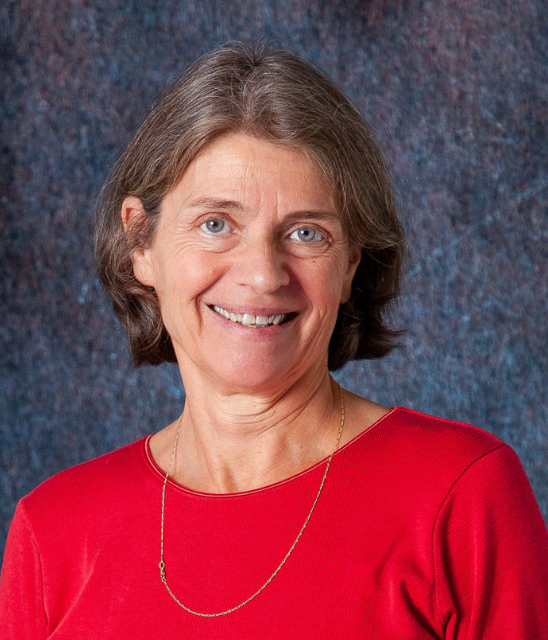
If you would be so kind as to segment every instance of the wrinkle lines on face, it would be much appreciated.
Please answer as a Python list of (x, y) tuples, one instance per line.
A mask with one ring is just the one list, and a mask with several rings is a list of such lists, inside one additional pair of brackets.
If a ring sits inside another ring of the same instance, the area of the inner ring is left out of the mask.
[[(348, 240), (333, 199), (333, 189), (319, 170), (303, 153), (243, 135), (231, 134), (218, 139), (193, 161), (173, 191), (162, 201), (160, 225), (150, 250), (164, 323), (172, 339), (185, 385), (189, 377), (208, 378), (210, 383), (221, 384), (228, 390), (236, 388), (254, 389), (282, 386), (320, 367), (326, 367), (328, 346), (346, 284), (352, 277), (355, 268), (349, 262)], [(251, 327), (232, 321), (214, 311), (215, 306), (237, 313), (260, 315), (291, 314), (282, 324)]]

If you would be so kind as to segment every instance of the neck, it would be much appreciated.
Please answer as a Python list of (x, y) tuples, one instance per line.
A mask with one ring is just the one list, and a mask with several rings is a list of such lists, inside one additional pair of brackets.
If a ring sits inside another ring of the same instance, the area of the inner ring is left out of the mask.
[[(328, 456), (335, 446), (340, 419), (340, 403), (336, 384), (326, 371), (323, 375), (307, 378), (275, 393), (262, 394), (224, 393), (206, 386), (185, 381), (187, 400), (179, 425), (180, 431), (175, 461), (171, 475), (178, 482), (196, 490), (215, 493), (237, 492), (255, 489), (289, 477)], [(168, 428), (171, 444), (174, 440), (176, 424)]]

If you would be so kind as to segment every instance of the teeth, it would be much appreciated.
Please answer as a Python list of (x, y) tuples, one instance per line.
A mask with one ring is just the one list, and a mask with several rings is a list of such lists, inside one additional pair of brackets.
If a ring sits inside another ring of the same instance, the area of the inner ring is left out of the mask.
[(255, 315), (246, 313), (242, 314), (238, 313), (232, 313), (217, 305), (214, 305), (214, 310), (220, 315), (232, 321), (251, 327), (261, 327), (271, 325), (278, 325), (285, 319), (286, 315), (282, 314), (266, 316)]

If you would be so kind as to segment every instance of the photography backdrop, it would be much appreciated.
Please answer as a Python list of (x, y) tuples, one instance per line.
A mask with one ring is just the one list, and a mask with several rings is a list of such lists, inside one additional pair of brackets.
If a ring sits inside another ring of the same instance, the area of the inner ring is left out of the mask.
[(92, 250), (94, 203), (108, 171), (154, 101), (197, 56), (230, 39), (267, 42), (289, 48), (320, 66), (336, 81), (374, 125), (393, 174), (409, 244), (408, 269), (402, 299), (393, 314), (393, 325), (407, 330), (402, 348), (383, 361), (353, 363), (336, 377), (348, 388), (387, 405), (406, 405), (422, 411), (475, 424), (505, 439), (519, 453), (544, 513), (548, 517), (548, 439), (546, 423), (548, 236), (546, 215), (548, 195), (548, 24), (545, 0), (450, 0), (428, 1), (306, 0), (188, 1), (137, 0), (4, 0), (0, 5), (1, 52), (0, 301), (0, 551), (17, 500), (56, 471), (98, 455), (164, 426), (181, 412), (185, 395), (175, 366), (133, 370), (124, 336), (96, 279)]

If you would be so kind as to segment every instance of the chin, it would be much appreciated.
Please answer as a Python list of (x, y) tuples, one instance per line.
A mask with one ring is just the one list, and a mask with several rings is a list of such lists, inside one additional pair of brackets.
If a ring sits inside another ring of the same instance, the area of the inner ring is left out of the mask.
[(257, 393), (263, 391), (267, 391), (283, 387), (292, 376), (288, 367), (281, 366), (277, 367), (270, 366), (266, 367), (263, 361), (262, 366), (258, 366), (254, 363), (249, 362), (248, 364), (242, 367), (234, 367), (229, 370), (218, 371), (216, 376), (219, 381), (225, 388), (244, 393)]

